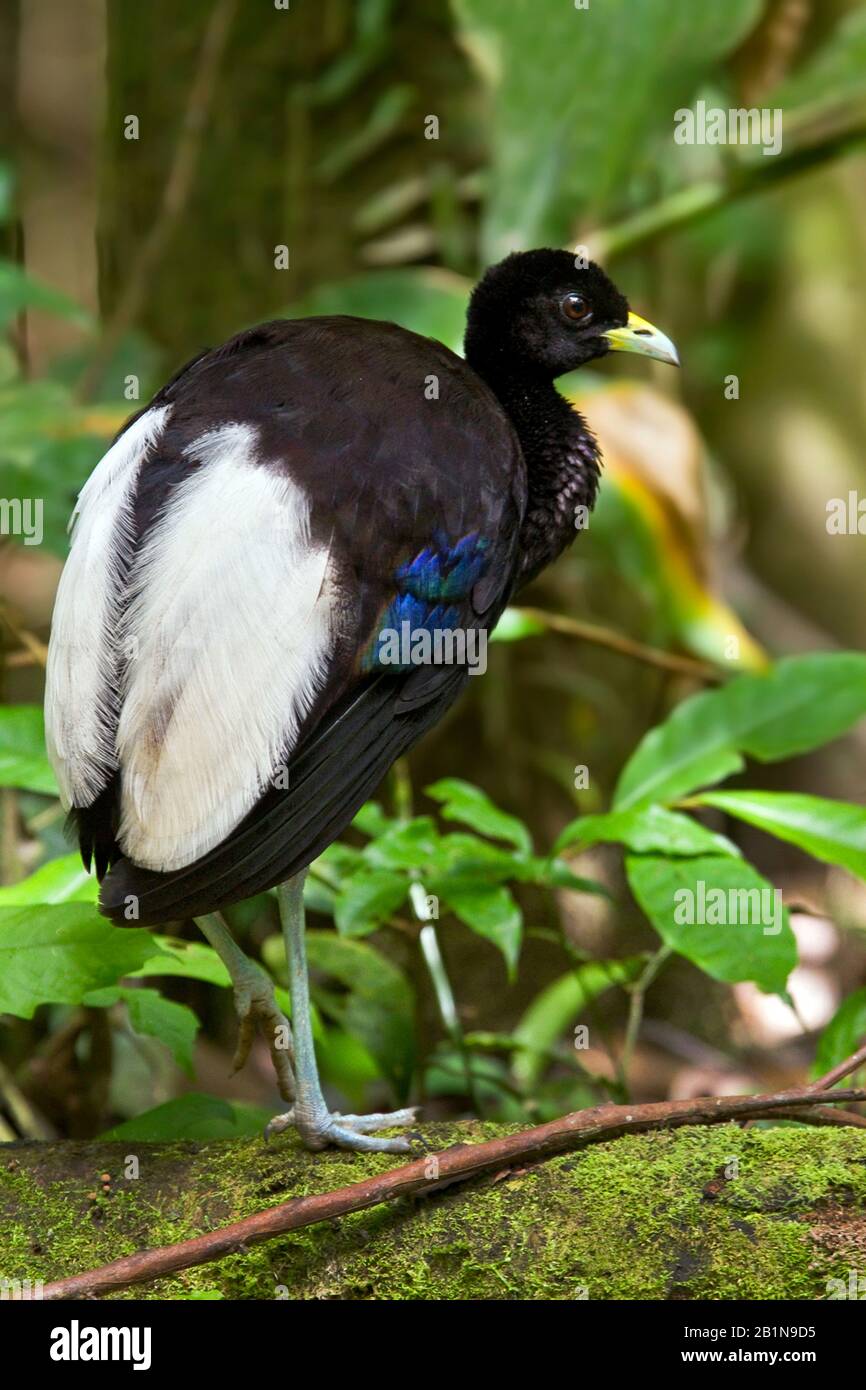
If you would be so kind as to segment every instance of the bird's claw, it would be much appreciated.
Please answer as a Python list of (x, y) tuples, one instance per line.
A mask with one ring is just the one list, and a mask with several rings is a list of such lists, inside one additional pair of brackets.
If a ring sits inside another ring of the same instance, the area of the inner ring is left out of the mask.
[(413, 1124), (417, 1116), (419, 1108), (411, 1107), (392, 1112), (385, 1112), (362, 1115), (344, 1115), (324, 1109), (304, 1114), (295, 1106), (285, 1114), (274, 1117), (265, 1129), (265, 1139), (291, 1126), (296, 1128), (305, 1146), (312, 1150), (321, 1150), (331, 1145), (348, 1150), (405, 1153), (411, 1150), (410, 1140), (405, 1136), (375, 1137), (375, 1131)]
[(286, 1101), (293, 1102), (295, 1097), (294, 1057), (291, 1025), (277, 1005), (270, 981), (262, 973), (261, 978), (254, 977), (235, 987), (235, 1000), (239, 1023), (238, 1039), (232, 1066), (235, 1073), (242, 1069), (248, 1059), (258, 1026), (267, 1040), (277, 1078), (279, 1092)]

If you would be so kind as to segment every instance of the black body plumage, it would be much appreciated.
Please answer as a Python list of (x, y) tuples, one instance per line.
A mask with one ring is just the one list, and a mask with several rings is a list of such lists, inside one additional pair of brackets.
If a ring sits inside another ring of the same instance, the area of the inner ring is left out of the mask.
[[(255, 437), (255, 467), (291, 481), (307, 503), (309, 544), (328, 556), (330, 646), (284, 755), (283, 782), (262, 786), (255, 802), (218, 843), (180, 867), (164, 871), (143, 867), (123, 853), (123, 758), (88, 804), (72, 804), (83, 855), (102, 874), (101, 909), (118, 923), (154, 924), (211, 911), (292, 877), (339, 835), (393, 762), (442, 717), (467, 683), (466, 665), (427, 665), (389, 670), (377, 662), (375, 642), (384, 622), (408, 616), (423, 624), (488, 632), (517, 588), (555, 558), (575, 536), (575, 506), (593, 506), (599, 475), (598, 447), (582, 419), (555, 390), (552, 378), (608, 350), (602, 330), (626, 323), (627, 303), (597, 268), (576, 269), (571, 255), (550, 251), (513, 257), (488, 273), (473, 293), (464, 361), (439, 343), (386, 323), (343, 317), (268, 322), (191, 361), (160, 391), (141, 416), (166, 408), (160, 433), (144, 452), (131, 493), (129, 516), (110, 582), (121, 587), (117, 610), (132, 601), (122, 588), (162, 527), (185, 508), (200, 463), (200, 444), (231, 425), (245, 428)], [(106, 665), (112, 690), (101, 706), (101, 736), (114, 745), (134, 654), (121, 648)], [(558, 304), (576, 285), (593, 305), (594, 333), (563, 321)], [(156, 689), (149, 736), (158, 741), (175, 717), (177, 691)], [(219, 703), (223, 692), (211, 688), (207, 698)], [(218, 525), (208, 544), (221, 547)]]

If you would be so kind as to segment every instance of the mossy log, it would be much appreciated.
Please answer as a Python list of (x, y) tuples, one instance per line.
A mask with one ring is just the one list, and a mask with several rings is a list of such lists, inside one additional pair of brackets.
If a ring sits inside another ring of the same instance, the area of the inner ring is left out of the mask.
[[(728, 1125), (631, 1136), (313, 1226), (115, 1297), (166, 1299), (219, 1294), (228, 1299), (819, 1299), (828, 1297), (828, 1280), (866, 1268), (866, 1133), (855, 1129), (752, 1128)], [(328, 1191), (395, 1166), (393, 1155), (308, 1154), (286, 1137), (267, 1146), (255, 1139), (215, 1143), (131, 1144), (110, 1143), (12, 1144), (0, 1146), (0, 1278), (49, 1282), (145, 1248), (184, 1240), (296, 1196)], [(424, 1139), (432, 1151), (509, 1132), (491, 1124), (425, 1126)]]

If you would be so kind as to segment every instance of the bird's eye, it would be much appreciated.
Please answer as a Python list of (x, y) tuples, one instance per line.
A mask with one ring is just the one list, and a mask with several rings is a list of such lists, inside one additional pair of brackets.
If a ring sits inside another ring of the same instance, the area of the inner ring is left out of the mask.
[(562, 301), (561, 308), (564, 315), (572, 321), (587, 321), (591, 316), (591, 309), (584, 297), (576, 293), (569, 293)]

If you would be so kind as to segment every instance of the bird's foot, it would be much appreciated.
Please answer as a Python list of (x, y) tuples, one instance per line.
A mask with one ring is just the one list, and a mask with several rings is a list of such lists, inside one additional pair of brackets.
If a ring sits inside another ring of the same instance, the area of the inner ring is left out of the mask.
[(314, 1151), (323, 1149), (330, 1145), (356, 1151), (410, 1152), (410, 1141), (406, 1136), (388, 1137), (375, 1137), (375, 1131), (412, 1125), (418, 1113), (418, 1107), (412, 1107), (390, 1112), (361, 1115), (343, 1115), (338, 1112), (329, 1112), (323, 1103), (320, 1107), (305, 1110), (296, 1105), (290, 1111), (271, 1120), (265, 1131), (265, 1139), (291, 1126), (295, 1127), (306, 1147)]
[(233, 1061), (233, 1072), (239, 1071), (247, 1062), (258, 1025), (268, 1043), (276, 1075), (280, 1095), (291, 1104), (295, 1098), (294, 1055), (291, 1025), (276, 1003), (272, 981), (256, 965), (235, 983), (234, 994), (239, 1023), (238, 1041)]

